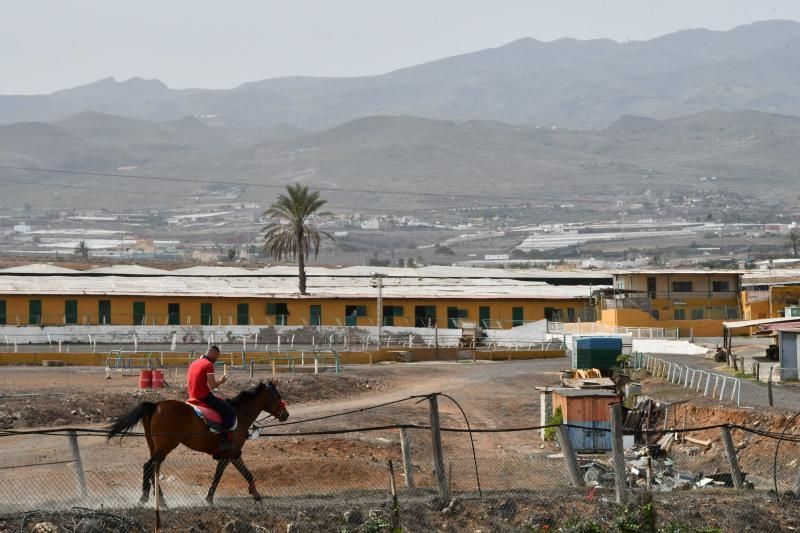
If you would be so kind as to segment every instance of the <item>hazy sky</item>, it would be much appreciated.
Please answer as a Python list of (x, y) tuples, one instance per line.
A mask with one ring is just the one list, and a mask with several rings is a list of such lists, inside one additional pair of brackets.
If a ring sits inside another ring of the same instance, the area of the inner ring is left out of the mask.
[(294, 74), (341, 76), (375, 74), (451, 55), (496, 46), (526, 36), (548, 41), (562, 37), (590, 38), (607, 37), (620, 41), (641, 40), (682, 29), (700, 27), (722, 30), (753, 21), (778, 18), (800, 20), (800, 0), (314, 0), (133, 0), (125, 2), (104, 0), (2, 0), (0, 14), (0, 94), (48, 92), (93, 81), (110, 75), (122, 80), (135, 76), (161, 79), (172, 87), (226, 88), (247, 81)]

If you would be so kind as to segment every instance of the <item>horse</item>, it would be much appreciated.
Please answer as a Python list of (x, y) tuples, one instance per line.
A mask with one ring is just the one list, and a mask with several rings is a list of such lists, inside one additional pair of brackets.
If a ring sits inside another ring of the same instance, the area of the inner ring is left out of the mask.
[[(216, 454), (219, 442), (218, 435), (212, 432), (189, 404), (175, 400), (165, 400), (157, 403), (142, 402), (106, 429), (108, 440), (116, 436), (124, 438), (141, 420), (151, 457), (143, 466), (143, 480), (140, 504), (146, 503), (149, 498), (151, 483), (155, 484), (155, 479), (164, 460), (178, 445), (182, 444), (193, 450), (209, 454), (217, 458), (217, 467), (205, 501), (213, 506), (213, 499), (218, 484), (227, 466), (232, 463), (248, 483), (249, 494), (258, 502), (262, 497), (256, 488), (254, 478), (241, 459), (241, 450), (248, 438), (248, 430), (263, 410), (282, 422), (288, 418), (289, 414), (274, 382), (259, 383), (256, 387), (242, 391), (234, 398), (227, 400), (236, 412), (238, 422), (237, 429), (230, 432), (233, 446), (232, 452), (223, 457)], [(163, 496), (159, 487), (158, 495), (159, 504), (163, 505)]]

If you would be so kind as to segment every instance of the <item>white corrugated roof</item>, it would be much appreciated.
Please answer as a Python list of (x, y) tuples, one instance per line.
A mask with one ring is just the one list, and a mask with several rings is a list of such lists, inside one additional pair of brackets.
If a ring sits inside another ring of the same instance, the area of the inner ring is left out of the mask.
[(85, 272), (89, 274), (100, 274), (123, 275), (169, 275), (170, 271), (142, 266), (140, 265), (113, 265), (111, 266), (91, 269)]
[(80, 271), (71, 269), (48, 264), (31, 264), (29, 265), (18, 266), (0, 269), (0, 274), (10, 273), (31, 274), (73, 274), (80, 273)]
[[(226, 297), (245, 298), (251, 297), (292, 299), (301, 297), (298, 292), (296, 277), (232, 276), (140, 276), (83, 276), (72, 275), (27, 276), (3, 275), (0, 292), (4, 295), (109, 295)], [(383, 298), (439, 298), (443, 297), (477, 299), (511, 298), (516, 299), (586, 299), (596, 287), (582, 286), (555, 286), (540, 282), (529, 282), (517, 280), (416, 278), (394, 279), (384, 279)], [(329, 276), (308, 278), (308, 298), (375, 298), (378, 290), (371, 286), (369, 278)]]

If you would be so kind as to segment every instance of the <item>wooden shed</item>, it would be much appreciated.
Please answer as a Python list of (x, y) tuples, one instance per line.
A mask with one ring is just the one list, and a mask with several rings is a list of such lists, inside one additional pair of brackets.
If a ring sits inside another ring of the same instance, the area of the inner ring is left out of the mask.
[(564, 423), (582, 426), (581, 428), (568, 428), (571, 443), (574, 449), (579, 452), (598, 452), (611, 450), (610, 418), (610, 405), (619, 402), (619, 398), (613, 391), (602, 389), (577, 389), (563, 388), (553, 391), (553, 411), (560, 408)]

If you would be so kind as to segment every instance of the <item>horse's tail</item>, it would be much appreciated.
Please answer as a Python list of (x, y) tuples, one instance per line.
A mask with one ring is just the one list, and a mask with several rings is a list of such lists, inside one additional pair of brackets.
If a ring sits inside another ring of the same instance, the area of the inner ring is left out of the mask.
[(150, 418), (157, 408), (157, 404), (152, 402), (142, 402), (129, 412), (123, 415), (112, 425), (107, 428), (107, 440), (116, 436), (125, 437), (141, 420)]

